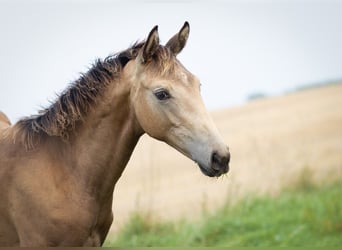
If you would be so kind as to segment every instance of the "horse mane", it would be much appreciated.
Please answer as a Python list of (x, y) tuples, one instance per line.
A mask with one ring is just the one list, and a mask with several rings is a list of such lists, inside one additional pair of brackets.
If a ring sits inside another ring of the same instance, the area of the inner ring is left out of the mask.
[(26, 148), (34, 148), (41, 137), (47, 135), (61, 137), (66, 140), (75, 126), (76, 122), (81, 121), (90, 109), (94, 107), (99, 99), (103, 94), (107, 86), (116, 79), (118, 78), (123, 68), (129, 61), (137, 56), (139, 49), (143, 46), (143, 42), (140, 43), (136, 43), (128, 49), (113, 55), (109, 56), (103, 60), (97, 59), (88, 72), (81, 74), (80, 78), (72, 83), (58, 96), (56, 101), (52, 103), (49, 107), (39, 111), (37, 115), (34, 115), (20, 119), (13, 127), (13, 135), (14, 140), (19, 140), (24, 143)]
[[(143, 46), (144, 42), (136, 43), (129, 48), (116, 54), (109, 56), (103, 60), (98, 59), (86, 73), (81, 74), (80, 78), (72, 83), (58, 96), (56, 101), (52, 103), (49, 107), (39, 111), (37, 115), (33, 115), (19, 120), (13, 127), (12, 132), (12, 136), (15, 141), (21, 141), (27, 149), (33, 149), (43, 136), (51, 136), (60, 137), (65, 140), (69, 137), (70, 131), (73, 131), (77, 122), (82, 121), (90, 109), (93, 109), (99, 99), (103, 94), (107, 86), (115, 81), (119, 77), (122, 70), (129, 61), (136, 58), (140, 50)], [(159, 69), (165, 73), (165, 69), (172, 70), (167, 64), (172, 55), (169, 49), (160, 45), (157, 50), (152, 60), (158, 64), (150, 63), (152, 69)]]

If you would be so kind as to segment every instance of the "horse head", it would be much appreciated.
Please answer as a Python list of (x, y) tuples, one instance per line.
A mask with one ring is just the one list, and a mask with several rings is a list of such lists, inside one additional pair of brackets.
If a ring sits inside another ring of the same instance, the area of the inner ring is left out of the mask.
[(196, 162), (204, 174), (211, 177), (217, 177), (228, 172), (230, 156), (229, 149), (219, 133), (203, 102), (200, 92), (200, 82), (198, 78), (184, 67), (177, 58), (177, 56), (185, 46), (188, 39), (190, 29), (189, 25), (186, 21), (178, 33), (173, 36), (164, 46), (159, 44), (158, 26), (154, 27), (149, 34), (147, 39), (144, 44), (140, 49), (136, 58), (128, 63), (124, 70), (125, 75), (130, 79), (132, 86), (130, 94), (132, 106), (137, 120), (142, 130), (152, 137), (165, 142)]

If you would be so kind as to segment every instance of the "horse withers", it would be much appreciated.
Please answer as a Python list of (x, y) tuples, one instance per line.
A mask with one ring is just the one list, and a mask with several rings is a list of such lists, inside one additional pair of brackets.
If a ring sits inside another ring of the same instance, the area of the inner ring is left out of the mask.
[(101, 246), (113, 221), (112, 203), (115, 184), (120, 177), (140, 137), (145, 133), (170, 145), (196, 162), (203, 173), (211, 177), (217, 177), (228, 172), (229, 150), (205, 108), (200, 93), (200, 81), (175, 58), (187, 43), (190, 25), (186, 22), (179, 32), (168, 41), (165, 46), (160, 45), (157, 26), (153, 28), (145, 42), (137, 43), (126, 50), (102, 60), (96, 61), (91, 69), (63, 91), (56, 101), (37, 115), (25, 118), (10, 126), (9, 121), (2, 119), (0, 136), (0, 246)]

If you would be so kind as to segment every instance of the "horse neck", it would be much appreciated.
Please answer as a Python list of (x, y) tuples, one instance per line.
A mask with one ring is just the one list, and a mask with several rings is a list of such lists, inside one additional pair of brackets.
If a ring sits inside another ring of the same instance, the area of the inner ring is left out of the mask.
[(123, 82), (115, 84), (115, 88), (108, 90), (100, 103), (87, 116), (82, 123), (75, 128), (75, 134), (70, 140), (70, 151), (66, 152), (71, 156), (73, 168), (77, 175), (78, 181), (80, 181), (88, 193), (94, 194), (96, 199), (107, 198), (112, 195), (115, 184), (121, 175), (137, 143), (141, 133), (137, 124), (134, 113), (131, 107), (129, 99), (129, 91), (127, 88), (128, 84)]

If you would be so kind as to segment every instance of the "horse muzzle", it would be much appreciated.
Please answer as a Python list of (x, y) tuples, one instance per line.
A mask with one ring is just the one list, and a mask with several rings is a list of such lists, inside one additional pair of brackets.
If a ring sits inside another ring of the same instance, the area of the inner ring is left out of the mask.
[(229, 167), (230, 155), (229, 151), (223, 154), (218, 152), (214, 151), (211, 156), (211, 160), (210, 165), (209, 167), (206, 167), (200, 164), (198, 164), (200, 169), (202, 172), (204, 174), (210, 177), (218, 177), (222, 175), (227, 173), (229, 171)]

